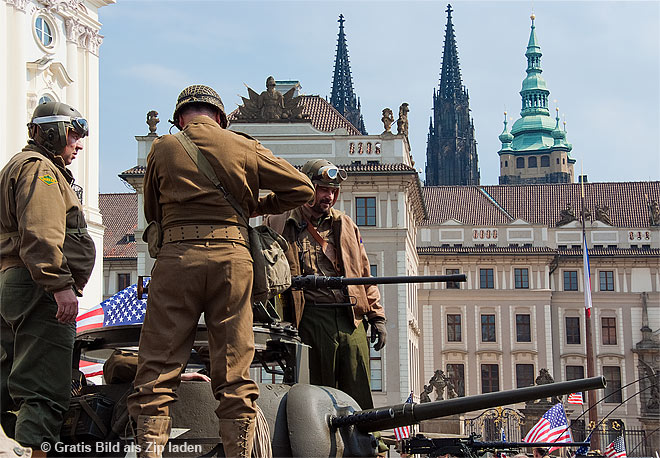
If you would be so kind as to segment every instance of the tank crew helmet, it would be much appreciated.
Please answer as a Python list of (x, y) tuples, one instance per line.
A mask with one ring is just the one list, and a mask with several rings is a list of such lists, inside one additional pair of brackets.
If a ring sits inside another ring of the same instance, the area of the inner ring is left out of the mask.
[(194, 103), (201, 103), (209, 105), (218, 110), (220, 115), (221, 121), (220, 125), (224, 128), (226, 128), (228, 124), (225, 109), (222, 101), (218, 93), (209, 86), (201, 85), (194, 85), (186, 87), (179, 95), (173, 116), (173, 124), (181, 130), (182, 128), (180, 124), (180, 110), (187, 105)]
[(61, 153), (67, 144), (67, 132), (70, 130), (74, 131), (82, 138), (89, 134), (89, 129), (87, 120), (74, 108), (64, 103), (51, 101), (40, 104), (35, 108), (31, 121), (27, 124), (30, 138), (50, 152), (57, 155)]
[(321, 159), (307, 161), (302, 168), (302, 173), (309, 177), (313, 184), (330, 187), (340, 188), (341, 183), (346, 180), (347, 174), (345, 170), (339, 168), (327, 160)]

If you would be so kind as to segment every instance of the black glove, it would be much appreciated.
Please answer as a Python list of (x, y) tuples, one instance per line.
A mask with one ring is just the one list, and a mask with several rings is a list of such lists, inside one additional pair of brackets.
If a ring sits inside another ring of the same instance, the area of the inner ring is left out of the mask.
[(371, 343), (376, 342), (374, 346), (374, 350), (378, 351), (384, 347), (386, 342), (387, 333), (386, 326), (386, 322), (385, 318), (381, 317), (377, 317), (368, 321), (371, 326)]

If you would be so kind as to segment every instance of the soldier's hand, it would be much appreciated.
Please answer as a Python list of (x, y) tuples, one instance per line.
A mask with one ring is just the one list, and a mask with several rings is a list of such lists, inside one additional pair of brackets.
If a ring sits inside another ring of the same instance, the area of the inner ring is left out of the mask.
[(387, 333), (386, 326), (386, 320), (381, 317), (377, 317), (369, 320), (371, 327), (371, 341), (372, 343), (376, 342), (374, 346), (374, 350), (378, 351), (384, 347), (386, 342)]
[(66, 323), (75, 321), (78, 313), (78, 299), (73, 289), (67, 287), (67, 289), (53, 293), (53, 294), (58, 306), (56, 317), (60, 322)]

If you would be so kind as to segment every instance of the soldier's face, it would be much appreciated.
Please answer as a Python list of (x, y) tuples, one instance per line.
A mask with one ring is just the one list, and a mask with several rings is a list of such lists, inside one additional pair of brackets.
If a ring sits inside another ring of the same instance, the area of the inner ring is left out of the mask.
[(82, 136), (76, 132), (72, 130), (67, 130), (67, 144), (61, 154), (61, 156), (64, 161), (66, 165), (70, 165), (77, 155), (79, 151), (83, 150), (82, 140)]
[(339, 192), (338, 188), (316, 185), (315, 198), (315, 202), (312, 208), (315, 212), (320, 213), (327, 213), (334, 203), (336, 194)]

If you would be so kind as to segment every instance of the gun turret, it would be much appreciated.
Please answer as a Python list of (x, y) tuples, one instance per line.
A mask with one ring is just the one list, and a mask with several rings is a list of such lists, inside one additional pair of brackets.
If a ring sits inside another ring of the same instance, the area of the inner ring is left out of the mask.
[(370, 285), (389, 284), (412, 283), (451, 282), (467, 282), (466, 274), (455, 274), (453, 275), (404, 276), (359, 277), (350, 278), (346, 277), (335, 277), (311, 275), (303, 276), (296, 276), (292, 277), (291, 289), (317, 289), (322, 288), (339, 289), (349, 285)]

